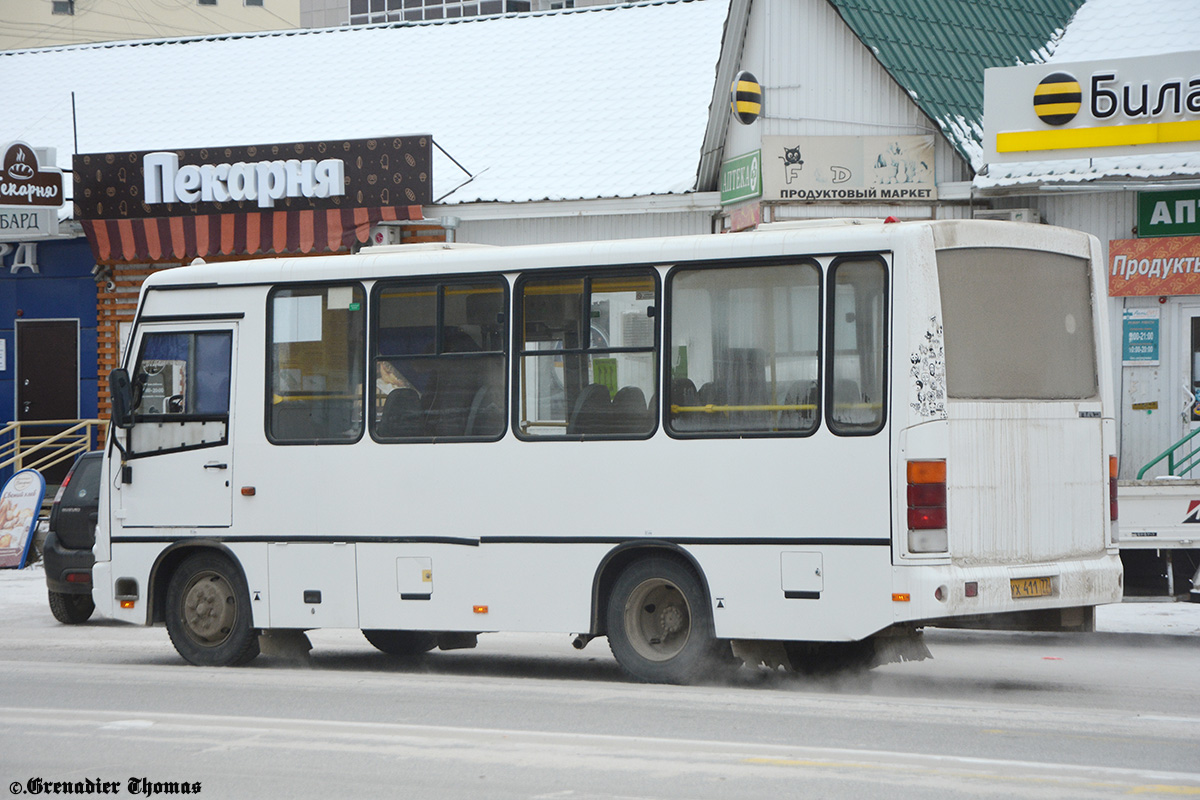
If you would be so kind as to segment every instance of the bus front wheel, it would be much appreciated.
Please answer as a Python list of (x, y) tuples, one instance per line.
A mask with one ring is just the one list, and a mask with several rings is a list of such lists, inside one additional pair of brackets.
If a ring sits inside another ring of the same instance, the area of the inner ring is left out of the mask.
[(249, 595), (242, 572), (227, 558), (215, 552), (201, 552), (186, 558), (173, 575), (168, 586), (165, 619), (170, 638), (176, 649), (185, 660), (199, 666), (235, 666), (247, 663), (259, 654), (258, 638), (251, 624)]
[(718, 665), (718, 642), (713, 638), (711, 612), (701, 583), (690, 567), (675, 559), (657, 556), (640, 559), (628, 565), (615, 581), (607, 609), (607, 634), (613, 655), (624, 670), (635, 679), (655, 683), (686, 683), (698, 678)]

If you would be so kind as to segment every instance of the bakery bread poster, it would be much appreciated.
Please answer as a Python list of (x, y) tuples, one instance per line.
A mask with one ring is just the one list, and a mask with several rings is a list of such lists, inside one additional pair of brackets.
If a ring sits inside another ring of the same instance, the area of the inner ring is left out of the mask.
[(25, 563), (36, 526), (45, 490), (45, 480), (37, 470), (25, 469), (14, 474), (0, 494), (0, 568), (23, 568)]

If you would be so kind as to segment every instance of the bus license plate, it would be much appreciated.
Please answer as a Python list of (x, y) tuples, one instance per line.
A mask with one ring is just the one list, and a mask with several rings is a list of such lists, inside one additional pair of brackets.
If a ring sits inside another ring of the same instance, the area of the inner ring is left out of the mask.
[(1010, 579), (1012, 599), (1022, 598), (1048, 596), (1052, 594), (1051, 578), (1047, 577), (1033, 577), (1035, 578)]

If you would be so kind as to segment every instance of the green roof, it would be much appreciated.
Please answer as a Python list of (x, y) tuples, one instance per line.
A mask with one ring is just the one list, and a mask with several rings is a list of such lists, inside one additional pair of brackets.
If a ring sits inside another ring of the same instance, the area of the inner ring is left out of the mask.
[(1085, 0), (828, 0), (858, 37), (872, 50), (882, 65), (930, 118), (937, 122), (953, 145), (977, 171), (982, 165), (983, 82), (985, 69), (1046, 61), (1056, 39)]

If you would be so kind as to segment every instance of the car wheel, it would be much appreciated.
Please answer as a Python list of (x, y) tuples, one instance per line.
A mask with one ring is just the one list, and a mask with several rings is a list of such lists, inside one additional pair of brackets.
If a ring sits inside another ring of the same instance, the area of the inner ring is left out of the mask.
[(401, 656), (416, 656), (432, 650), (437, 644), (437, 637), (431, 633), (416, 631), (390, 630), (363, 630), (362, 632), (367, 641), (379, 650), (390, 655)]
[(685, 683), (696, 679), (720, 666), (719, 642), (712, 637), (712, 619), (708, 601), (699, 580), (691, 568), (680, 561), (665, 557), (647, 557), (631, 563), (617, 578), (607, 607), (607, 633), (611, 650), (621, 667), (636, 680), (659, 683)]
[(64, 624), (80, 624), (87, 621), (91, 616), (95, 607), (91, 594), (66, 594), (48, 590), (49, 598), (49, 607), (55, 619)]
[(185, 559), (173, 575), (168, 586), (165, 614), (167, 631), (174, 646), (185, 660), (198, 666), (235, 666), (247, 663), (259, 654), (258, 638), (252, 626), (248, 591), (241, 571), (226, 556), (213, 552), (201, 552)]

